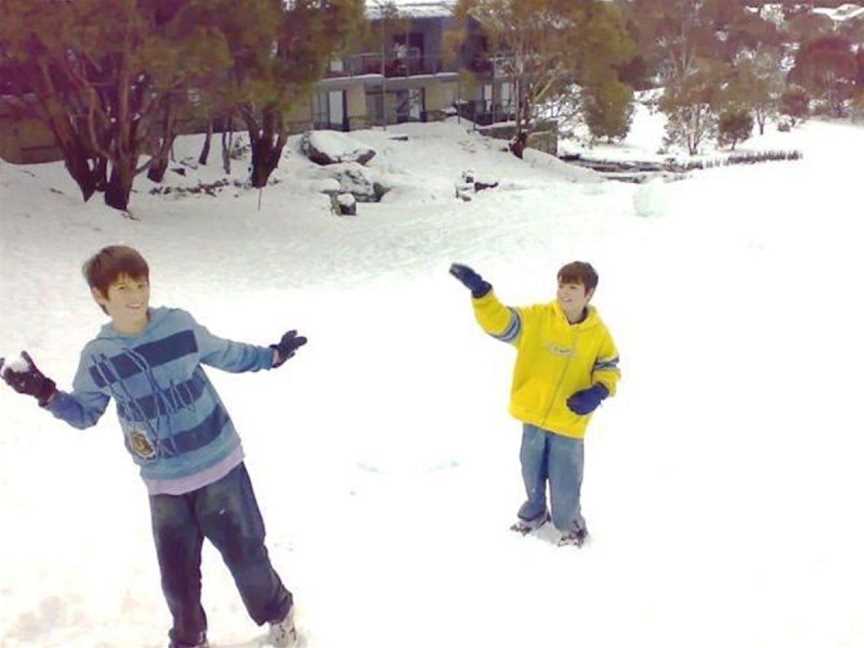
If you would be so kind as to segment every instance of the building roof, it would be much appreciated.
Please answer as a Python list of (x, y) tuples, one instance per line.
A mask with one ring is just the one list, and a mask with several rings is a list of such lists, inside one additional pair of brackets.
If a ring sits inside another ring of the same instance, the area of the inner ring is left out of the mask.
[(835, 8), (813, 8), (813, 13), (821, 14), (827, 16), (836, 22), (840, 22), (851, 19), (864, 17), (864, 7), (854, 4), (848, 3)]
[(374, 19), (380, 16), (381, 7), (392, 2), (398, 9), (400, 16), (411, 18), (446, 18), (451, 16), (457, 0), (366, 0), (366, 12), (369, 19)]

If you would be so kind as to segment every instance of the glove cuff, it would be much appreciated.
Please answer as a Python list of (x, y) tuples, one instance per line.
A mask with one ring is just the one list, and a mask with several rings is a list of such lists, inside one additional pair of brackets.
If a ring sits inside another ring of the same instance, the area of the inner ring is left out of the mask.
[(272, 344), (268, 347), (276, 352), (276, 359), (273, 363), (271, 368), (277, 368), (281, 366), (287, 359), (280, 350), (278, 345)]
[(475, 288), (472, 289), (472, 297), (476, 299), (482, 298), (489, 293), (492, 289), (492, 285), (484, 280), (484, 281)]
[(56, 393), (56, 386), (53, 380), (43, 376), (43, 381), (39, 393), (35, 394), (38, 403), (40, 407), (46, 407)]
[(600, 383), (596, 383), (591, 389), (593, 390), (600, 396), (601, 400), (607, 398), (610, 393), (608, 389), (604, 384)]

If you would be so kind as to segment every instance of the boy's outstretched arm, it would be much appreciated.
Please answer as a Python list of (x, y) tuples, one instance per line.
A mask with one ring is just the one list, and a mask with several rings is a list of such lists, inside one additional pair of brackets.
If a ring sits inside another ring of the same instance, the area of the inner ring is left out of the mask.
[(471, 268), (465, 265), (455, 263), (450, 266), (450, 273), (458, 279), (471, 290), (473, 298), (472, 302), (476, 318), (483, 330), (496, 339), (516, 345), (519, 340), (522, 329), (523, 319), (520, 309), (505, 306), (499, 301), (492, 290), (492, 286)]
[(193, 329), (196, 338), (201, 362), (234, 373), (274, 368), (282, 365), (288, 358), (292, 357), (298, 348), (307, 342), (307, 338), (297, 335), (296, 330), (284, 334), (278, 343), (265, 347), (228, 340), (212, 334), (203, 326), (197, 323), (187, 312), (189, 326)]
[(40, 406), (48, 410), (56, 417), (67, 422), (74, 427), (81, 429), (95, 425), (104, 412), (110, 399), (104, 394), (94, 388), (87, 378), (88, 373), (80, 368), (76, 376), (74, 392), (68, 393), (57, 389), (53, 380), (43, 375), (27, 352), (23, 351), (21, 355), (26, 367), (3, 366), (3, 359), (0, 359), (0, 371), (5, 382), (18, 392), (35, 397)]

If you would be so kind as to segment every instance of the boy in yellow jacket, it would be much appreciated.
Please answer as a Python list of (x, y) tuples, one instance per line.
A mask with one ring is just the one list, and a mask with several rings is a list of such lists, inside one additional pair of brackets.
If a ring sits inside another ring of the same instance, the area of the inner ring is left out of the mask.
[[(588, 535), (586, 523), (581, 513), (580, 497), (584, 460), (584, 436), (592, 413), (607, 396), (614, 395), (619, 378), (618, 353), (611, 335), (594, 307), (588, 305), (598, 284), (598, 275), (589, 263), (576, 261), (563, 266), (558, 273), (557, 300), (547, 303), (524, 307), (507, 307), (497, 299), (490, 284), (471, 268), (454, 263), (449, 271), (471, 291), (475, 317), (482, 328), (495, 338), (513, 345), (517, 350), (511, 390), (510, 414), (524, 423), (520, 459), (527, 498), (520, 508), (513, 530), (526, 534), (550, 520), (562, 535), (559, 544), (583, 545)], [(546, 500), (546, 481), (549, 485), (551, 517)]]

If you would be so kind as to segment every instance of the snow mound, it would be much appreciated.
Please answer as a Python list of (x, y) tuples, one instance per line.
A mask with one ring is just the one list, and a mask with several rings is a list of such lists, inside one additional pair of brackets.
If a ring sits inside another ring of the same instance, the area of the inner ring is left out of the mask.
[(638, 190), (634, 193), (633, 200), (635, 215), (645, 218), (649, 218), (662, 216), (666, 212), (667, 202), (667, 197), (664, 190), (666, 184), (662, 178), (658, 177), (640, 186)]

